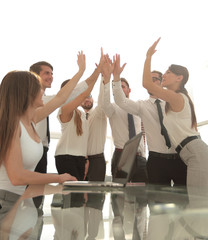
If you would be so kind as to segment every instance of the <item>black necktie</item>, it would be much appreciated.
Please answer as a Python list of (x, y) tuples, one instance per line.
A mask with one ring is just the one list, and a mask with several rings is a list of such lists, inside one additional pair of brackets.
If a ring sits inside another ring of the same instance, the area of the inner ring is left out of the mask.
[(157, 106), (158, 113), (161, 127), (161, 133), (164, 137), (166, 142), (166, 145), (169, 149), (171, 146), (170, 140), (168, 135), (167, 130), (164, 125), (163, 122), (163, 115), (160, 103), (160, 101), (158, 98), (155, 102)]
[(50, 135), (49, 122), (49, 117), (45, 118), (47, 119), (47, 126), (46, 135), (48, 138), (48, 145), (50, 142)]
[(133, 115), (128, 113), (128, 123), (129, 135), (129, 139), (133, 138), (135, 135), (136, 135), (134, 122)]
[(86, 116), (86, 120), (88, 120), (89, 113), (87, 111)]

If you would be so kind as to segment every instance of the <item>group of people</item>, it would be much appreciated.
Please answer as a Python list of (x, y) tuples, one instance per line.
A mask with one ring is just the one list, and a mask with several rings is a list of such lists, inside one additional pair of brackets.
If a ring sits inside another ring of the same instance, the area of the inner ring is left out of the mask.
[[(131, 90), (126, 79), (120, 76), (126, 64), (120, 65), (120, 55), (116, 54), (112, 60), (101, 50), (100, 60), (91, 76), (82, 82), (78, 83), (85, 70), (85, 56), (82, 51), (77, 54), (78, 72), (70, 79), (63, 82), (59, 91), (55, 96), (45, 96), (45, 88), (50, 88), (53, 80), (53, 68), (48, 62), (39, 62), (32, 65), (29, 71), (11, 71), (3, 78), (0, 87), (0, 189), (22, 195), (27, 185), (32, 184), (62, 183), (67, 180), (93, 180), (104, 181), (106, 168), (104, 153), (104, 148), (106, 137), (107, 117), (109, 118), (115, 149), (112, 159), (112, 177), (115, 178), (115, 167), (118, 161), (125, 143), (136, 134), (143, 131), (143, 138), (140, 144), (131, 176), (129, 181), (136, 182), (140, 181), (155, 184), (165, 184), (170, 185), (172, 180), (175, 185), (208, 186), (208, 163), (207, 159), (208, 147), (202, 140), (198, 132), (194, 106), (185, 87), (189, 74), (185, 67), (172, 64), (164, 74), (158, 71), (151, 71), (151, 60), (160, 38), (147, 51), (144, 67), (143, 78), (143, 87), (147, 89), (150, 96), (147, 100), (132, 101), (128, 98)], [(50, 138), (50, 133), (48, 127), (48, 115), (59, 107), (58, 116), (62, 133), (55, 152), (55, 160), (58, 174), (47, 174), (47, 154)], [(91, 92), (100, 74), (101, 75), (100, 92), (97, 106), (93, 109), (93, 100)], [(113, 78), (112, 87), (115, 103), (111, 103), (110, 94), (111, 77)], [(145, 146), (147, 142), (149, 152), (147, 162), (145, 156)], [(82, 106), (83, 112), (77, 107)], [(128, 128), (133, 124), (133, 130)]]

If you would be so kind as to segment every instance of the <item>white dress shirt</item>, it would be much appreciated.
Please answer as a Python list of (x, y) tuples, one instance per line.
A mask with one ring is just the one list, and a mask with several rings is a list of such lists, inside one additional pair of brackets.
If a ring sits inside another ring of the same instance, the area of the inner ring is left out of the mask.
[(88, 148), (87, 154), (88, 153), (89, 157), (91, 155), (99, 154), (104, 152), (104, 148), (106, 139), (107, 121), (106, 115), (101, 107), (101, 102), (103, 98), (103, 85), (101, 82), (100, 87), (100, 89), (97, 106), (93, 109), (91, 109), (88, 111), (89, 115), (88, 114), (89, 128)]
[[(148, 150), (151, 151), (168, 154), (175, 153), (176, 153), (173, 146), (169, 150), (166, 145), (164, 137), (161, 134), (161, 130), (157, 108), (155, 101), (156, 99), (151, 97), (147, 100), (143, 100), (133, 101), (125, 97), (125, 96), (121, 87), (121, 83), (119, 80), (118, 82), (114, 82), (113, 87), (114, 100), (118, 106), (127, 112), (136, 115), (140, 117), (143, 123), (145, 132), (147, 139)], [(165, 102), (161, 100), (161, 106), (164, 113)]]
[[(41, 121), (37, 123), (35, 127), (38, 134), (42, 141), (43, 145), (43, 146), (48, 147), (47, 127), (47, 120), (46, 118)], [(70, 101), (77, 97), (77, 96), (88, 88), (88, 83), (87, 85), (86, 81), (84, 81), (80, 83), (75, 87), (65, 103), (65, 104)], [(44, 95), (43, 96), (43, 103), (45, 104), (51, 100), (51, 99), (55, 97), (55, 95), (48, 96)]]
[[(110, 103), (110, 83), (108, 83), (104, 85), (104, 95), (102, 103), (102, 107), (106, 115), (109, 119), (111, 127), (112, 135), (115, 147), (118, 148), (123, 149), (124, 145), (129, 139), (128, 120), (128, 116), (127, 112), (114, 103)], [(135, 129), (136, 133), (137, 134), (141, 132), (141, 121), (140, 117), (136, 116), (133, 116), (135, 125)], [(143, 137), (139, 146), (138, 152), (141, 152), (142, 156), (146, 157), (145, 156), (145, 149), (144, 142)], [(121, 84), (120, 81), (119, 84)]]

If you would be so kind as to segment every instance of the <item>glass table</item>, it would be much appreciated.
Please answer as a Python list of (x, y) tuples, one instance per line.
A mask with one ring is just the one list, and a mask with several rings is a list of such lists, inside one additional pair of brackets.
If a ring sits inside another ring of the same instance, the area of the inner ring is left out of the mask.
[(124, 188), (116, 189), (112, 189), (78, 188), (65, 188), (61, 185), (33, 185), (28, 188), (23, 196), (19, 197), (12, 193), (6, 194), (0, 189), (0, 205), (1, 203), (0, 216), (1, 226), (0, 239), (46, 239), (73, 240), (78, 239), (82, 240), (103, 239), (116, 239), (121, 240), (125, 239), (138, 240), (142, 239), (165, 240), (171, 239), (186, 240), (208, 239), (208, 191), (204, 189), (179, 187), (157, 186), (153, 185), (141, 186), (128, 186)]

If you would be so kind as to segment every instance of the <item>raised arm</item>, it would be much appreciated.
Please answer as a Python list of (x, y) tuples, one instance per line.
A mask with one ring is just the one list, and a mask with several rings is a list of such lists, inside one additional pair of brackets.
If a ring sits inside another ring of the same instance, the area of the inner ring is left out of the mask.
[(87, 89), (87, 90), (82, 93), (72, 101), (64, 105), (61, 109), (62, 109), (61, 114), (60, 116), (62, 121), (65, 122), (70, 121), (71, 117), (72, 117), (71, 114), (73, 111), (75, 109), (81, 104), (90, 93), (92, 90), (97, 80), (99, 75), (101, 72), (105, 61), (105, 57), (103, 54), (102, 50), (101, 49), (101, 54), (100, 61), (96, 68), (92, 74), (88, 79), (90, 79), (90, 83)]
[(78, 72), (74, 75), (72, 79), (57, 93), (57, 95), (42, 107), (38, 108), (36, 111), (33, 121), (36, 123), (40, 121), (46, 117), (56, 109), (66, 102), (67, 99), (75, 87), (78, 81), (79, 81), (85, 70), (85, 56), (82, 51), (78, 53), (78, 60), (77, 60), (79, 68)]
[(182, 110), (184, 103), (183, 96), (182, 98), (181, 94), (175, 92), (174, 89), (166, 89), (162, 88), (157, 85), (153, 83), (151, 75), (151, 63), (152, 57), (156, 51), (156, 47), (160, 40), (160, 37), (158, 40), (154, 42), (152, 46), (148, 49), (146, 56), (146, 59), (144, 64), (143, 77), (143, 87), (145, 88), (155, 96), (156, 96), (161, 99), (162, 99), (170, 104), (172, 110), (177, 112)]
[(110, 59), (108, 55), (106, 55), (106, 57), (107, 61), (105, 63), (103, 67), (101, 83), (102, 85), (100, 89), (101, 90), (103, 90), (103, 96), (104, 97), (100, 98), (100, 105), (107, 117), (109, 117), (109, 118), (114, 114), (115, 110), (113, 105), (110, 101), (110, 80), (111, 76), (114, 66)]
[(113, 59), (114, 68), (113, 69), (113, 77), (114, 77), (113, 81), (115, 81), (115, 82), (120, 80), (120, 75), (123, 71), (126, 65), (126, 63), (124, 63), (121, 67), (120, 64), (120, 55), (118, 54), (116, 54)]

